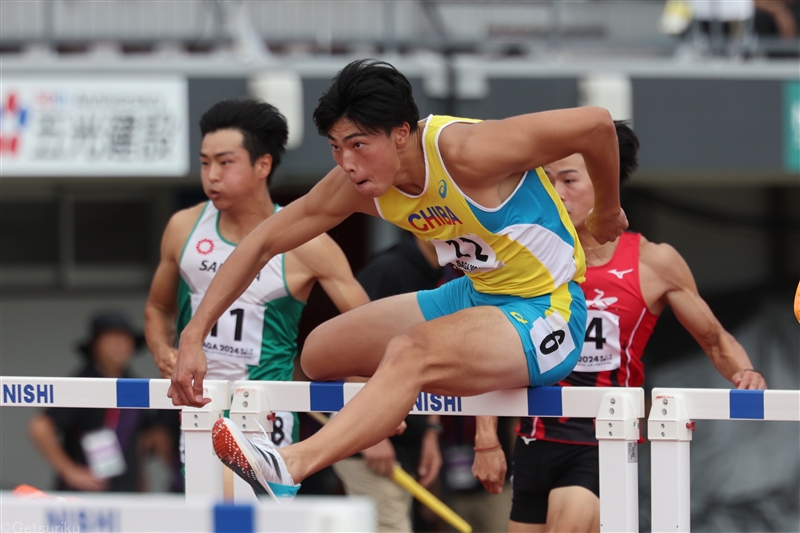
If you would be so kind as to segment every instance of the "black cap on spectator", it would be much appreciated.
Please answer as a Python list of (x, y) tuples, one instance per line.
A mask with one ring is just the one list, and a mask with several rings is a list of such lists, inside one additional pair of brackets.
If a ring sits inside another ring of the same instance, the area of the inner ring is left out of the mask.
[(145, 339), (143, 333), (134, 328), (125, 314), (119, 311), (113, 310), (98, 313), (92, 318), (91, 325), (91, 334), (89, 338), (78, 345), (79, 351), (88, 358), (91, 358), (92, 352), (92, 345), (99, 335), (110, 330), (126, 332), (134, 339), (135, 349), (138, 353), (145, 344)]

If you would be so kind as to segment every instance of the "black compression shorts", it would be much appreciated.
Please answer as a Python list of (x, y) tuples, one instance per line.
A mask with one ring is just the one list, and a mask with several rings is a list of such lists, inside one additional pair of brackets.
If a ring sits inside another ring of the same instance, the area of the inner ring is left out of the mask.
[(599, 497), (599, 459), (597, 446), (577, 445), (535, 440), (526, 444), (521, 437), (517, 437), (514, 449), (512, 486), (513, 490), (513, 501), (510, 519), (515, 522), (537, 524), (546, 524), (549, 492), (554, 488), (570, 486), (580, 486), (586, 488)]

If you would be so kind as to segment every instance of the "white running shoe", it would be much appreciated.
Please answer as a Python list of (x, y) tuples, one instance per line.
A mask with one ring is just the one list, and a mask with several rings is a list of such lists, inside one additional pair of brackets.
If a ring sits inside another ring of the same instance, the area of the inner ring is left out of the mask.
[(291, 501), (301, 485), (295, 485), (283, 459), (266, 435), (255, 435), (251, 443), (236, 424), (227, 418), (220, 418), (215, 423), (212, 430), (212, 439), (214, 450), (221, 461), (250, 485), (257, 496), (268, 495), (280, 503)]

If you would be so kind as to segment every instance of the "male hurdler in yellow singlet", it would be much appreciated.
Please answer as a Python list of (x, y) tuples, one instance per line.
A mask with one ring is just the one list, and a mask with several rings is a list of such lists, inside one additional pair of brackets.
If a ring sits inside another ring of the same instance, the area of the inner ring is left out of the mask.
[(376, 444), (394, 432), (412, 408), (420, 391), (449, 396), (468, 396), (506, 388), (554, 384), (571, 370), (581, 346), (586, 309), (577, 283), (584, 277), (584, 256), (566, 211), (539, 166), (581, 152), (595, 188), (594, 210), (585, 223), (599, 243), (615, 240), (628, 224), (618, 200), (619, 157), (614, 125), (607, 111), (596, 108), (580, 108), (522, 115), (498, 121), (475, 121), (433, 116), (421, 121), (409, 81), (390, 64), (361, 59), (346, 66), (333, 81), (313, 114), (318, 131), (328, 139), (337, 166), (307, 194), (264, 221), (241, 242), (215, 277), (181, 337), (178, 358), (169, 393), (176, 405), (200, 406), (209, 401), (201, 396), (205, 365), (202, 342), (218, 318), (268, 260), (332, 228), (353, 213), (360, 212), (388, 220), (434, 243), (441, 263), (451, 262), (468, 274), (433, 291), (400, 295), (368, 303), (320, 325), (307, 339), (300, 359), (305, 374), (318, 382), (360, 375), (371, 379), (325, 428), (309, 439), (275, 451), (249, 442), (233, 423), (223, 420), (214, 425), (213, 437), (216, 454), (258, 492), (291, 497), (296, 491), (296, 484), (315, 471)]
[(429, 116), (422, 128), (423, 149), (426, 165), (426, 175), (423, 193), (413, 196), (393, 187), (375, 200), (379, 216), (435, 245), (440, 264), (450, 263), (466, 273), (465, 277), (454, 280), (437, 289), (417, 293), (418, 303), (427, 321), (473, 306), (488, 305), (497, 307), (506, 315), (517, 330), (525, 350), (531, 387), (554, 384), (571, 372), (577, 362), (582, 346), (586, 312), (584, 296), (577, 283), (584, 280), (585, 260), (575, 230), (561, 201), (541, 168), (525, 172), (513, 192), (498, 208), (488, 208), (480, 205), (462, 193), (443, 165), (437, 142), (440, 132), (451, 123), (478, 121), (442, 116)]

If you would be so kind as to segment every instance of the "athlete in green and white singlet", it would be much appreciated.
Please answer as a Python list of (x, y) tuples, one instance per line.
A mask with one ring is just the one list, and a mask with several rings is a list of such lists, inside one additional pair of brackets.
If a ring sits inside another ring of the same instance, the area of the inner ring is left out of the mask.
[[(299, 323), (305, 303), (294, 298), (289, 291), (285, 278), (285, 253), (271, 259), (262, 269), (248, 288), (222, 316), (205, 341), (204, 348), (208, 361), (206, 378), (232, 381), (250, 380), (291, 381), (293, 375)], [(218, 229), (219, 212), (209, 200), (185, 243), (179, 263), (180, 275), (178, 298), (177, 330), (179, 334), (188, 322), (216, 273), (237, 246), (222, 237)], [(296, 414), (281, 412), (277, 414), (272, 438), (275, 445), (284, 446), (297, 440)]]
[[(285, 253), (276, 256), (265, 265), (248, 288), (223, 315), (206, 340), (204, 347), (208, 360), (207, 379), (238, 380), (264, 380), (287, 381), (292, 379), (296, 354), (299, 323), (305, 302), (297, 300), (289, 291), (285, 277)], [(179, 262), (180, 278), (178, 301), (178, 332), (182, 331), (190, 319), (215, 274), (237, 246), (221, 237), (217, 225), (219, 211), (208, 201), (186, 242)]]
[[(200, 179), (209, 201), (175, 212), (166, 226), (161, 245), (160, 261), (154, 275), (145, 309), (145, 330), (147, 342), (162, 377), (171, 378), (176, 360), (178, 335), (185, 336), (184, 330), (215, 276), (243, 239), (260, 223), (279, 211), (269, 194), (268, 183), (284, 152), (288, 131), (284, 117), (271, 105), (256, 100), (230, 100), (216, 103), (201, 117)], [(341, 313), (368, 302), (367, 295), (355, 279), (343, 251), (326, 233), (298, 247), (278, 255), (251, 277), (246, 291), (228, 307), (209, 333), (204, 344), (208, 361), (202, 372), (208, 379), (289, 381), (293, 378), (300, 315), (313, 287), (317, 281)], [(296, 439), (294, 416), (285, 412), (274, 426), (272, 441), (281, 447)]]

